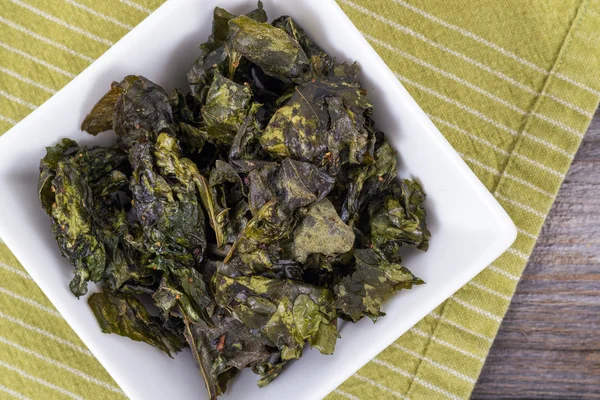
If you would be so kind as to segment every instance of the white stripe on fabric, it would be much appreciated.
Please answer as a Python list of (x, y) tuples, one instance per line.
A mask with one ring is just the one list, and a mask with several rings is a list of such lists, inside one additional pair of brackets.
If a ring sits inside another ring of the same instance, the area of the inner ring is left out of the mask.
[(0, 293), (3, 293), (13, 298), (21, 301), (34, 307), (44, 311), (54, 316), (58, 317), (62, 319), (62, 317), (60, 313), (33, 300), (26, 297), (20, 295), (2, 287), (0, 287)]
[[(459, 132), (464, 134), (474, 140), (489, 147), (502, 154), (506, 156), (511, 154), (505, 150), (501, 148), (496, 146), (490, 142), (475, 135), (469, 132), (450, 122), (446, 121), (441, 118), (428, 113), (428, 117), (432, 120), (438, 122), (451, 128)], [(523, 132), (522, 135), (534, 141), (547, 147), (552, 150), (564, 155), (570, 159), (571, 161), (574, 155), (549, 142), (545, 140), (532, 135), (526, 132)]]
[(549, 123), (550, 124), (561, 129), (566, 132), (570, 133), (578, 138), (583, 138), (585, 131), (583, 132), (568, 126), (562, 122), (553, 119), (545, 115), (535, 112), (531, 114), (531, 115)]
[(64, 395), (77, 400), (84, 400), (83, 398), (63, 388), (46, 381), (42, 379), (29, 374), (28, 373), (1, 360), (0, 361), (0, 366), (1, 366), (25, 378), (35, 382), (41, 385), (54, 390)]
[(449, 29), (453, 30), (482, 44), (495, 50), (508, 57), (513, 59), (518, 62), (531, 68), (532, 69), (545, 75), (554, 75), (578, 87), (582, 88), (595, 94), (600, 96), (600, 92), (581, 83), (579, 83), (559, 73), (556, 73), (543, 68), (530, 61), (525, 59), (510, 51), (465, 29), (447, 22), (437, 17), (402, 0), (393, 0), (394, 2), (407, 8), (414, 12), (419, 14)]
[(16, 79), (29, 84), (42, 90), (50, 94), (56, 93), (56, 90), (44, 85), (34, 81), (29, 78), (22, 75), (14, 71), (4, 67), (0, 66), (0, 71)]
[(20, 326), (31, 331), (39, 334), (56, 342), (71, 348), (89, 357), (93, 357), (92, 353), (87, 349), (62, 338), (40, 328), (29, 324), (21, 320), (6, 314), (0, 311), (0, 318), (4, 319), (10, 322)]
[(61, 74), (70, 78), (75, 78), (76, 75), (60, 68), (45, 61), (27, 53), (23, 51), (12, 47), (3, 42), (0, 41), (0, 47), (1, 47), (9, 51), (20, 55), (45, 67)]
[(500, 323), (502, 322), (502, 318), (490, 312), (485, 310), (459, 299), (455, 296), (451, 296), (450, 299), (460, 305), (477, 313), (495, 321)]
[(476, 384), (476, 379), (472, 378), (467, 375), (445, 365), (435, 361), (417, 352), (404, 347), (394, 343), (391, 346), (404, 352), (416, 358), (426, 362), (432, 365), (437, 368), (442, 370), (452, 375), (469, 383)]
[(2, 90), (0, 90), (0, 96), (4, 97), (12, 101), (13, 102), (31, 109), (31, 110), (35, 110), (38, 106), (13, 95)]
[(134, 26), (124, 23), (114, 18), (101, 13), (91, 8), (77, 2), (73, 0), (63, 0), (68, 3), (89, 13), (99, 18), (112, 23), (124, 29), (129, 30), (133, 29)]
[(526, 254), (512, 247), (508, 249), (507, 252), (517, 256), (518, 257), (527, 262), (529, 259), (529, 255)]
[(360, 398), (344, 391), (338, 388), (333, 391), (335, 393), (350, 400), (360, 400)]
[(442, 394), (448, 398), (454, 400), (463, 400), (457, 396), (446, 390), (440, 388), (426, 381), (425, 380), (407, 372), (393, 365), (381, 360), (377, 358), (373, 358), (372, 362), (385, 367), (399, 374), (408, 378), (422, 386), (428, 389), (436, 392)]
[(65, 370), (76, 376), (89, 382), (95, 384), (113, 392), (120, 394), (124, 396), (124, 392), (120, 388), (98, 379), (58, 361), (40, 354), (17, 343), (11, 341), (1, 336), (0, 337), (0, 342), (12, 347), (22, 352), (46, 362), (54, 366)]
[(118, 0), (122, 3), (138, 10), (144, 12), (148, 14), (151, 14), (152, 12), (153, 11), (146, 7), (145, 7), (130, 0)]
[(430, 340), (440, 344), (446, 347), (462, 354), (466, 356), (474, 359), (479, 361), (484, 364), (485, 358), (472, 353), (441, 339), (435, 336), (429, 334), (415, 327), (413, 327), (410, 331), (415, 333)]
[(472, 157), (468, 156), (467, 155), (463, 153), (457, 152), (457, 154), (467, 162), (476, 165), (485, 170), (497, 176), (499, 176), (503, 174), (498, 170), (479, 161)]
[(463, 134), (473, 140), (479, 143), (489, 147), (495, 151), (505, 156), (509, 156), (511, 154), (503, 149), (486, 140), (475, 135), (463, 129), (456, 125), (441, 118), (431, 114), (427, 114), (431, 120), (441, 124), (449, 127), (458, 132)]
[(565, 173), (555, 170), (535, 160), (533, 160), (529, 158), (528, 157), (514, 151), (512, 156), (522, 159), (530, 164), (535, 166), (540, 169), (549, 173), (561, 179), (561, 180), (565, 178)]
[(0, 16), (0, 22), (4, 23), (14, 29), (24, 33), (39, 40), (43, 42), (66, 52), (72, 55), (82, 59), (89, 62), (95, 61), (90, 57), (71, 49), (63, 44), (50, 39), (43, 36), (27, 28), (17, 24), (10, 20), (4, 18)]
[(8, 0), (13, 3), (26, 9), (35, 14), (55, 23), (64, 27), (81, 35), (85, 36), (97, 42), (110, 46), (114, 44), (112, 41), (102, 38), (83, 29), (72, 25), (63, 20), (56, 17), (44, 11), (30, 5), (20, 0)]
[(518, 228), (517, 229), (518, 233), (519, 233), (532, 239), (537, 240), (538, 236), (532, 234), (522, 229)]
[(491, 338), (483, 334), (477, 332), (465, 327), (462, 325), (449, 319), (439, 315), (431, 314), (430, 314), (434, 319), (438, 319), (443, 322), (456, 328), (470, 334), (474, 336), (485, 340), (491, 344), (493, 342), (493, 338)]
[(589, 119), (593, 118), (595, 113), (595, 111), (587, 111), (580, 107), (565, 100), (551, 94), (547, 92), (543, 92), (542, 95), (572, 110)]
[(573, 79), (563, 74), (558, 72), (552, 71), (551, 74), (571, 84), (589, 92), (590, 93), (594, 94), (596, 96), (600, 96), (600, 91), (596, 90), (576, 81)]
[(424, 92), (434, 96), (459, 108), (483, 120), (491, 125), (507, 132), (514, 136), (518, 136), (519, 132), (489, 117), (480, 111), (472, 108), (458, 101), (440, 93), (432, 89), (414, 81), (395, 72), (395, 76), (403, 83), (413, 86)]
[(365, 377), (360, 375), (356, 372), (353, 376), (353, 377), (369, 384), (378, 388), (383, 391), (384, 391), (392, 395), (397, 398), (399, 398), (405, 400), (411, 400), (406, 397), (400, 393), (389, 388), (377, 382)]
[(492, 264), (486, 268), (510, 279), (515, 281), (519, 281), (520, 280), (520, 276), (515, 275), (511, 274), (496, 266)]
[[(554, 195), (535, 185), (521, 178), (512, 175), (512, 174), (500, 171), (479, 161), (478, 160), (463, 153), (457, 152), (465, 162), (473, 164), (497, 176), (503, 176), (514, 181), (523, 185), (548, 197), (553, 199)], [(533, 163), (534, 161), (526, 157), (515, 154), (515, 155), (519, 156), (528, 161)]]
[[(524, 116), (529, 115), (528, 112), (493, 94), (455, 75), (440, 69), (410, 54), (396, 48), (374, 37), (363, 32), (361, 32), (367, 39), (397, 54), (409, 59), (414, 62), (426, 67), (446, 77), (464, 85), (493, 100), (502, 104)], [(545, 115), (538, 113), (531, 114), (558, 127), (581, 138), (583, 134), (575, 129), (570, 127), (563, 123), (555, 120)], [(347, 0), (342, 0), (340, 1), (347, 2)], [(540, 95), (536, 92), (536, 96)]]
[(519, 177), (513, 175), (509, 173), (505, 172), (503, 176), (507, 178), (525, 186), (533, 190), (542, 194), (551, 199), (554, 199), (555, 195), (542, 189), (531, 183)]
[(495, 197), (500, 200), (504, 202), (512, 205), (520, 209), (538, 217), (542, 219), (546, 219), (546, 214), (537, 210), (530, 206), (517, 201), (505, 196), (498, 193), (495, 193)]
[[(0, 114), (0, 120), (6, 122), (10, 124), (15, 125), (19, 122), (13, 119)], [(0, 240), (3, 244), (4, 242), (0, 239)]]
[(0, 391), (1, 391), (12, 396), (13, 397), (20, 400), (31, 400), (31, 399), (9, 388), (5, 386), (0, 384)]
[(542, 95), (572, 110), (589, 119), (594, 118), (595, 111), (587, 111), (580, 107), (565, 100), (551, 94), (547, 92), (543, 92)]
[(533, 95), (538, 96), (538, 92), (501, 72), (497, 71), (478, 61), (463, 54), (438, 43), (421, 34), (394, 21), (388, 19), (376, 13), (349, 0), (338, 0), (341, 2), (353, 8), (358, 11), (390, 26), (397, 30), (414, 37), (434, 47), (442, 50), (475, 66), (512, 84)]
[[(414, 37), (432, 46), (448, 53), (491, 74), (536, 97), (543, 95), (555, 101), (556, 97), (547, 95), (544, 91), (541, 93), (534, 89), (501, 72), (497, 71), (482, 63), (459, 52), (442, 45), (431, 39), (421, 34), (394, 21), (388, 19), (376, 13), (349, 0), (340, 0), (338, 1), (349, 6), (360, 12), (388, 25), (397, 30)], [(559, 103), (564, 105), (568, 104), (571, 109), (579, 109), (579, 107), (561, 99)]]
[(457, 76), (449, 72), (439, 68), (421, 59), (403, 51), (364, 32), (361, 32), (365, 38), (374, 43), (389, 50), (394, 53), (408, 59), (417, 64), (425, 67), (472, 90), (483, 95), (500, 104), (522, 115), (527, 115), (528, 112), (516, 106), (508, 101), (497, 96), (464, 79)]
[(509, 296), (503, 294), (487, 287), (487, 286), (477, 283), (471, 280), (468, 284), (473, 286), (481, 290), (494, 295), (500, 298), (509, 302), (513, 299)]
[(538, 137), (526, 132), (523, 132), (523, 136), (524, 136), (531, 140), (543, 145), (556, 152), (562, 155), (563, 155), (570, 161), (574, 158), (574, 154), (563, 149), (556, 145)]
[(2, 268), (8, 271), (18, 275), (25, 279), (33, 281), (33, 279), (25, 272), (17, 268), (11, 266), (2, 262), (0, 262), (0, 268)]

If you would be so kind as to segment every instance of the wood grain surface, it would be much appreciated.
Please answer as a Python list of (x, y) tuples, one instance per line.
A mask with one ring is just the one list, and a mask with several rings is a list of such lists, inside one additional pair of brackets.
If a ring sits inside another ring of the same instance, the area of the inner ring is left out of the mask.
[(551, 211), (513, 299), (472, 396), (472, 400), (489, 399), (600, 399), (600, 109), (596, 114)]

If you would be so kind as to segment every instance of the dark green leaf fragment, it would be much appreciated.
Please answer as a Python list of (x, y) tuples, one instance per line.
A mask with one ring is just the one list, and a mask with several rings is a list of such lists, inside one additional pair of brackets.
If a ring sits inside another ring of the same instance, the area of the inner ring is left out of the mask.
[(396, 177), (397, 173), (397, 161), (395, 152), (386, 139), (374, 153), (375, 162), (363, 168), (354, 168), (348, 172), (349, 176), (349, 180), (346, 197), (342, 209), (341, 216), (344, 221), (357, 221), (368, 203), (374, 197), (380, 197), (384, 195), (386, 190)]
[(186, 324), (185, 336), (200, 367), (201, 373), (211, 399), (225, 392), (227, 381), (239, 371), (247, 367), (260, 366), (271, 363), (276, 364), (281, 363), (278, 351), (268, 347), (267, 342), (252, 334), (245, 325), (233, 317), (225, 309), (218, 309), (210, 326), (201, 321), (195, 323), (184, 317)]
[(194, 180), (199, 173), (196, 166), (188, 159), (182, 157), (181, 150), (174, 138), (163, 132), (158, 138), (155, 147), (150, 143), (138, 143), (132, 148), (129, 156), (133, 171), (130, 183), (135, 213), (143, 228), (147, 251), (175, 260), (182, 265), (191, 266), (202, 259), (206, 246), (205, 220)]
[(259, 276), (244, 277), (232, 277), (217, 273), (214, 284), (217, 302), (233, 311), (235, 317), (251, 329), (256, 329), (274, 345), (281, 350), (281, 359), (287, 360), (301, 357), (304, 342), (315, 343), (324, 354), (332, 354), (338, 334), (336, 327), (336, 315), (332, 305), (332, 294), (328, 289), (315, 287), (304, 283), (288, 280), (271, 279)]
[[(251, 90), (246, 86), (238, 84), (215, 72), (213, 81), (207, 94), (206, 102), (202, 109), (204, 120), (208, 127), (209, 133), (209, 137), (214, 136), (214, 144), (220, 144), (224, 145), (231, 144), (233, 137), (240, 127), (248, 113), (250, 102), (252, 95)], [(214, 134), (210, 131), (216, 131)]]
[(98, 321), (103, 332), (116, 334), (128, 337), (136, 341), (145, 342), (160, 349), (170, 356), (183, 348), (184, 343), (181, 337), (164, 328), (159, 318), (151, 316), (141, 302), (131, 295), (114, 295), (106, 293), (94, 293), (88, 298), (88, 302)]
[[(93, 193), (103, 174), (112, 174), (125, 160), (124, 154), (117, 149), (103, 148), (80, 148), (75, 141), (64, 140), (61, 144), (48, 149), (46, 157), (40, 162), (40, 176), (38, 185), (40, 201), (48, 214), (53, 218), (53, 233), (63, 254), (75, 268), (75, 275), (70, 285), (71, 291), (78, 297), (87, 293), (87, 281), (96, 282), (100, 281), (108, 262), (102, 230), (101, 211), (109, 209), (104, 200), (98, 198), (102, 193)], [(112, 215), (112, 211), (105, 214)]]
[[(190, 85), (191, 93), (200, 103), (204, 103), (208, 89), (213, 79), (214, 73), (218, 72), (232, 78), (240, 62), (240, 55), (235, 53), (232, 44), (228, 41), (229, 33), (229, 27), (228, 22), (236, 16), (219, 7), (215, 7), (213, 17), (212, 32), (208, 41), (200, 45), (200, 55), (196, 60), (187, 75), (188, 81)], [(267, 16), (259, 0), (257, 9), (247, 14), (248, 17), (259, 22), (267, 22)]]
[(365, 97), (365, 93), (358, 83), (341, 78), (325, 78), (312, 81), (296, 87), (294, 93), (287, 103), (276, 111), (263, 133), (260, 140), (263, 147), (274, 156), (287, 157), (310, 162), (317, 165), (330, 166), (333, 171), (339, 170), (340, 166), (347, 163), (362, 164), (372, 162), (372, 155), (368, 157), (369, 132), (365, 126), (366, 122), (364, 115), (370, 113), (371, 106)]
[(310, 62), (312, 68), (312, 72), (315, 77), (321, 77), (326, 75), (333, 66), (334, 60), (305, 33), (301, 26), (296, 23), (290, 16), (281, 16), (272, 22), (273, 26), (284, 30), (287, 34), (298, 42), (304, 51)]
[(307, 57), (299, 43), (283, 30), (254, 20), (246, 16), (241, 16), (229, 21), (230, 39), (235, 50), (262, 69), (266, 74), (285, 81), (299, 83), (310, 81), (310, 65)]
[(293, 253), (296, 260), (303, 263), (305, 262), (308, 255), (313, 254), (322, 254), (326, 256), (336, 256), (343, 253), (349, 252), (353, 248), (355, 236), (353, 230), (341, 220), (334, 207), (328, 199), (324, 199), (310, 207), (308, 212), (294, 232), (293, 247)]
[(116, 104), (118, 100), (124, 92), (123, 86), (114, 81), (111, 85), (111, 89), (106, 93), (86, 116), (81, 126), (81, 130), (85, 131), (93, 135), (113, 129), (113, 124)]
[(413, 286), (424, 283), (421, 279), (417, 278), (407, 269), (398, 264), (389, 262), (374, 251), (369, 249), (356, 249), (354, 255), (356, 264), (353, 272), (344, 278), (334, 287), (336, 308), (342, 315), (355, 322), (365, 316), (375, 320), (384, 314), (379, 310), (382, 303), (400, 289), (409, 289)]
[(424, 204), (425, 196), (419, 184), (413, 180), (402, 180), (399, 185), (393, 185), (390, 189), (390, 193), (379, 201), (371, 203), (368, 209), (370, 217), (370, 230), (373, 246), (379, 249), (391, 260), (400, 260), (399, 251), (401, 247), (416, 247), (422, 250), (427, 250), (430, 234), (425, 223), (425, 213)]
[(113, 129), (119, 137), (122, 147), (127, 150), (136, 143), (147, 140), (153, 141), (161, 132), (174, 132), (174, 119), (169, 97), (163, 88), (142, 76), (134, 76), (130, 75), (117, 85), (124, 91), (118, 99), (115, 106), (116, 110), (113, 125)]

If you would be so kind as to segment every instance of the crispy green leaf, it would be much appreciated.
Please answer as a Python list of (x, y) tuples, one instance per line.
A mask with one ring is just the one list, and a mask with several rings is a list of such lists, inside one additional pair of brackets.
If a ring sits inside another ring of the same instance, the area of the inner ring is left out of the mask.
[[(367, 152), (368, 134), (364, 126), (366, 122), (363, 115), (370, 112), (371, 104), (366, 100), (365, 93), (358, 83), (342, 78), (315, 79), (314, 80), (296, 87), (293, 94), (287, 103), (276, 111), (259, 140), (265, 150), (277, 157), (289, 157), (319, 165), (338, 164), (349, 162), (362, 163)], [(328, 130), (332, 132), (328, 135), (323, 134)], [(344, 157), (340, 162), (336, 159)]]
[(310, 65), (306, 55), (297, 41), (291, 37), (283, 30), (272, 26), (266, 23), (262, 23), (245, 16), (241, 16), (229, 21), (230, 38), (233, 48), (249, 60), (259, 66), (266, 74), (285, 81), (290, 81), (298, 83), (305, 82), (310, 79)]
[(293, 253), (296, 260), (300, 262), (304, 263), (309, 254), (322, 254), (328, 256), (335, 256), (352, 250), (354, 243), (355, 236), (353, 230), (340, 219), (334, 207), (328, 199), (324, 199), (312, 206), (300, 224), (294, 231), (293, 248)]
[[(217, 274), (214, 282), (217, 302), (232, 309), (234, 316), (250, 328), (258, 330), (275, 346), (281, 350), (281, 356), (283, 360), (287, 360), (300, 357), (302, 353), (302, 347), (306, 341), (311, 341), (316, 343), (333, 342), (337, 339), (337, 329), (320, 329), (321, 324), (331, 325), (335, 326), (336, 314), (332, 307), (332, 295), (329, 290), (312, 286), (301, 282), (273, 279), (257, 276), (246, 277), (242, 276), (233, 278), (222, 274)], [(331, 346), (318, 346), (324, 351), (333, 350)], [(321, 334), (329, 337), (318, 339)]]
[(174, 132), (174, 124), (173, 111), (167, 94), (163, 88), (142, 76), (129, 76), (117, 85), (123, 89), (123, 93), (118, 99), (115, 106), (115, 115), (112, 127), (119, 137), (122, 147), (128, 149), (136, 143), (146, 140), (153, 140), (160, 132)]
[(374, 320), (385, 314), (379, 311), (382, 303), (400, 289), (409, 289), (413, 286), (424, 283), (421, 279), (417, 278), (407, 269), (398, 264), (389, 262), (372, 250), (368, 249), (354, 250), (356, 264), (353, 273), (345, 277), (334, 287), (335, 297), (335, 306), (341, 314), (355, 322), (366, 316)]
[[(136, 144), (131, 150), (130, 157), (133, 172), (130, 184), (135, 212), (144, 230), (147, 250), (152, 253), (162, 255), (176, 260), (183, 265), (191, 266), (202, 259), (206, 247), (205, 220), (193, 177), (199, 174), (194, 164), (181, 156), (181, 151), (173, 137), (163, 133), (158, 138), (156, 147), (149, 143)], [(170, 185), (166, 178), (173, 179)]]
[(404, 180), (397, 186), (393, 186), (385, 197), (379, 201), (371, 203), (368, 209), (370, 216), (370, 230), (373, 246), (379, 249), (391, 260), (400, 261), (399, 251), (401, 247), (416, 247), (422, 250), (427, 250), (430, 233), (427, 228), (425, 220), (426, 216), (423, 204), (425, 196), (419, 184), (415, 181)]
[(124, 92), (123, 85), (119, 85), (116, 81), (111, 84), (111, 89), (106, 93), (86, 116), (81, 126), (81, 130), (85, 131), (93, 135), (113, 129), (113, 124), (116, 104), (118, 100)]
[(273, 26), (284, 30), (288, 35), (296, 40), (300, 45), (308, 58), (312, 68), (313, 76), (320, 77), (326, 75), (332, 67), (334, 63), (333, 59), (308, 36), (304, 31), (301, 26), (296, 23), (290, 16), (282, 16), (272, 22)]
[(210, 326), (201, 321), (196, 323), (185, 317), (184, 320), (186, 325), (185, 336), (200, 367), (201, 373), (208, 392), (209, 398), (214, 399), (225, 391), (227, 381), (238, 371), (249, 366), (271, 364), (276, 364), (280, 362), (279, 353), (268, 348), (265, 341), (255, 336), (239, 321), (233, 318), (224, 310), (219, 310), (214, 317)]
[[(209, 136), (213, 135), (211, 131), (217, 131), (214, 142), (217, 144), (230, 144), (233, 137), (243, 122), (248, 112), (252, 95), (251, 90), (246, 86), (237, 84), (216, 72), (212, 83), (208, 92), (205, 105), (201, 108), (205, 123), (209, 126)], [(229, 134), (223, 133), (223, 131), (231, 133)]]
[(94, 293), (88, 299), (88, 303), (95, 315), (101, 328), (104, 333), (112, 333), (128, 337), (136, 341), (140, 341), (145, 342), (160, 349), (170, 356), (174, 353), (179, 352), (182, 348), (184, 344), (181, 337), (162, 327), (161, 320), (157, 317), (151, 316), (141, 302), (131, 295), (113, 295), (106, 293)]

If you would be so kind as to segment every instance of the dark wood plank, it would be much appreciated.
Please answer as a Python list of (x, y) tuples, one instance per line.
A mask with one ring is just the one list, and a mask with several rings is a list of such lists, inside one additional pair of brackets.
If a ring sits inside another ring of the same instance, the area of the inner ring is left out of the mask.
[(600, 111), (598, 111), (586, 135), (552, 209), (490, 353), (472, 396), (472, 400), (495, 399), (600, 399)]

